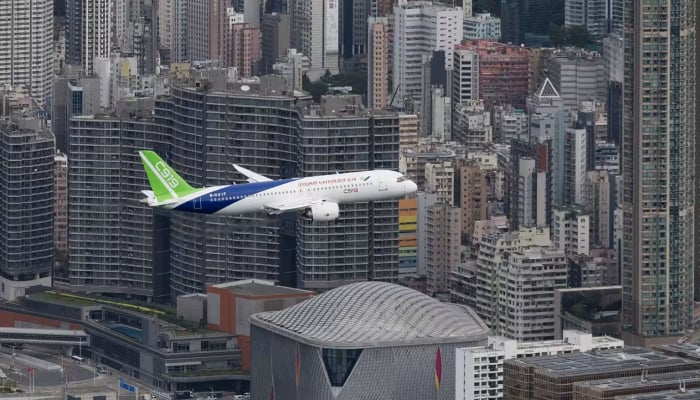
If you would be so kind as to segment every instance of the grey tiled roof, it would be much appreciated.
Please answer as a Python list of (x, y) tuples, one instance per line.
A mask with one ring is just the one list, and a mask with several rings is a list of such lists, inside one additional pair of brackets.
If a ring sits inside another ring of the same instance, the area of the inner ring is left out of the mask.
[(284, 310), (255, 314), (250, 318), (253, 324), (311, 345), (326, 347), (360, 348), (433, 343), (459, 343), (485, 340), (489, 332), (487, 327), (472, 310), (466, 307), (440, 302), (415, 290), (394, 284), (379, 282), (360, 282), (339, 287)]

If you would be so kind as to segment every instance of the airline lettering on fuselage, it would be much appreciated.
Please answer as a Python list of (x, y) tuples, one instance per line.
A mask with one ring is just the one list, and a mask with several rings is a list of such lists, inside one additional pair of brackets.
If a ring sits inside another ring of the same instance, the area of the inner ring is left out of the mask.
[(331, 184), (336, 184), (343, 183), (354, 182), (358, 180), (357, 178), (335, 178), (337, 179), (332, 179), (317, 181), (313, 181), (301, 182), (297, 183), (297, 185), (303, 187), (307, 186)]
[(172, 189), (176, 187), (180, 184), (174, 176), (173, 176), (172, 172), (168, 166), (164, 162), (160, 161), (155, 164), (156, 171), (157, 170), (161, 176), (167, 183)]

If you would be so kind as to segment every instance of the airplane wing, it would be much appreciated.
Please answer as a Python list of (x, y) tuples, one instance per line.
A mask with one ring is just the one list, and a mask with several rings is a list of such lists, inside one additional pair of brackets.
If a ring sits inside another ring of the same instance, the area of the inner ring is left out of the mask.
[(300, 198), (302, 199), (293, 199), (285, 200), (269, 203), (264, 205), (264, 209), (267, 213), (272, 214), (279, 214), (288, 212), (299, 211), (303, 210), (315, 204), (323, 202), (322, 200), (317, 199), (313, 199), (315, 200)]
[(256, 173), (240, 166), (236, 164), (232, 164), (236, 170), (240, 173), (244, 175), (248, 178), (248, 182), (252, 183), (259, 182), (266, 182), (271, 181), (273, 180), (262, 175)]

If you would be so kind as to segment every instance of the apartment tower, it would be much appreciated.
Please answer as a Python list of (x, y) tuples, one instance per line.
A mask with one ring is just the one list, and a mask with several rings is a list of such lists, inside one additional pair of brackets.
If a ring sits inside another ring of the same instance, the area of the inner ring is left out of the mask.
[(50, 278), (54, 259), (54, 228), (53, 224), (54, 204), (54, 137), (50, 130), (38, 120), (3, 121), (0, 125), (0, 225), (0, 298), (12, 301), (19, 296), (23, 296), (25, 287), (38, 285), (51, 286)]
[(390, 19), (386, 17), (370, 17), (368, 20), (368, 72), (367, 76), (368, 82), (368, 94), (367, 98), (368, 104), (368, 108), (382, 109), (389, 105), (389, 89), (388, 85), (389, 81), (389, 57), (391, 40), (390, 35), (391, 30)]
[(0, 3), (0, 17), (2, 21), (0, 25), (0, 85), (5, 84), (10, 85), (15, 89), (26, 88), (25, 92), (34, 98), (43, 102), (51, 95), (53, 74), (53, 0), (48, 0), (5, 0)]
[(87, 74), (93, 73), (93, 65), (95, 57), (104, 57), (109, 58), (112, 45), (112, 28), (113, 0), (67, 0), (66, 4), (67, 32), (66, 30), (67, 64), (81, 65)]
[(625, 76), (623, 93), (622, 184), (623, 233), (622, 246), (622, 283), (623, 287), (622, 330), (626, 343), (646, 345), (680, 336), (693, 327), (694, 210), (695, 126), (695, 15), (696, 0), (670, 0), (651, 3), (627, 0), (624, 5)]

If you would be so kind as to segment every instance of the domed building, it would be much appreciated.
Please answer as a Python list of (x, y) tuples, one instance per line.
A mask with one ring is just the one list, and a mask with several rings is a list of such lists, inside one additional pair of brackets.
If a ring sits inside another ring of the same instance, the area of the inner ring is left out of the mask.
[(254, 314), (251, 318), (251, 391), (253, 399), (297, 400), (406, 399), (454, 399), (455, 348), (486, 345), (489, 328), (469, 307), (440, 302), (415, 290), (393, 284), (380, 282), (359, 282), (331, 290), (284, 310)]

